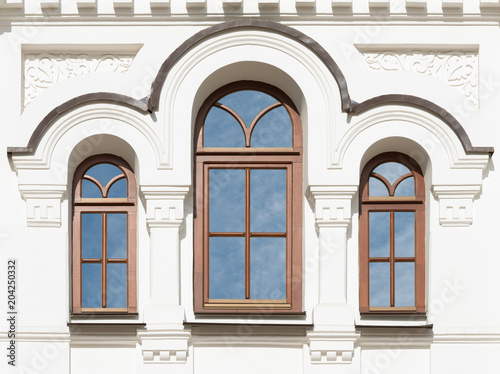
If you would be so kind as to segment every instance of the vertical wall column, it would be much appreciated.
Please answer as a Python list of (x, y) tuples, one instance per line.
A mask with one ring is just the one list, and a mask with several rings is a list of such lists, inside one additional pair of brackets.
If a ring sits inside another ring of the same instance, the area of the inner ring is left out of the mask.
[[(146, 323), (146, 330), (138, 332), (143, 359), (143, 364), (148, 368), (140, 369), (145, 372), (158, 373), (157, 365), (168, 364), (186, 364), (188, 359), (190, 331), (184, 329), (184, 309), (180, 304), (180, 249), (179, 234), (184, 218), (184, 201), (189, 190), (189, 186), (141, 186), (141, 191), (146, 202), (146, 221), (150, 236), (150, 300), (144, 311), (144, 319)], [(186, 365), (178, 366), (175, 372), (183, 373), (190, 371)]]
[(146, 220), (150, 236), (150, 268), (151, 272), (150, 285), (150, 303), (146, 308), (145, 317), (147, 324), (182, 324), (184, 317), (184, 312), (180, 304), (180, 287), (179, 283), (180, 269), (179, 250), (180, 246), (179, 239), (179, 231), (184, 218), (184, 199), (189, 190), (188, 186), (142, 186), (141, 191), (146, 202)]
[(354, 350), (354, 343), (357, 338), (354, 325), (354, 310), (347, 302), (347, 231), (351, 222), (351, 209), (352, 199), (357, 191), (357, 186), (310, 186), (309, 192), (314, 201), (316, 225), (319, 238), (319, 292), (318, 303), (314, 308), (313, 316), (314, 330), (308, 333), (309, 346), (311, 358), (311, 363), (351, 363)]

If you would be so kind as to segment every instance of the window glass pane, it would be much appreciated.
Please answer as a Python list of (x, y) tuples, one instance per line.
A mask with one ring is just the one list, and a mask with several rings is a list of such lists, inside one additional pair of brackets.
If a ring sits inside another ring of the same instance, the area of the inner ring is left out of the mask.
[(394, 162), (388, 162), (380, 165), (373, 170), (373, 172), (383, 176), (388, 180), (391, 185), (401, 176), (405, 174), (410, 173), (410, 170), (402, 164)]
[(99, 187), (93, 182), (89, 180), (83, 178), (82, 183), (82, 198), (102, 198), (102, 193)]
[(286, 299), (286, 238), (250, 238), (250, 299)]
[(399, 183), (395, 191), (394, 196), (414, 196), (415, 194), (414, 177), (408, 177)]
[(411, 307), (415, 306), (415, 264), (412, 262), (396, 262), (395, 267), (395, 307)]
[(127, 196), (127, 178), (123, 178), (116, 181), (113, 183), (108, 191), (107, 197), (110, 198), (126, 198)]
[(99, 213), (85, 213), (81, 215), (81, 228), (82, 258), (102, 258), (102, 215)]
[(117, 167), (111, 164), (103, 163), (104, 164), (99, 164), (92, 167), (86, 172), (86, 175), (92, 176), (100, 182), (105, 187), (109, 181), (113, 178), (118, 175), (123, 174), (121, 170)]
[(219, 100), (219, 102), (233, 109), (244, 121), (247, 127), (249, 127), (254, 118), (264, 109), (270, 105), (277, 102), (277, 100), (266, 94), (258, 91), (246, 90), (232, 93)]
[(255, 169), (250, 171), (250, 214), (251, 232), (286, 232), (286, 170), (282, 169), (278, 170), (264, 169)]
[(369, 212), (369, 257), (389, 257), (390, 253), (390, 212)]
[(213, 237), (209, 239), (209, 298), (214, 299), (245, 299), (245, 239), (242, 237)]
[(242, 128), (236, 119), (226, 111), (215, 107), (213, 107), (209, 112), (205, 120), (203, 134), (204, 132), (204, 147), (245, 147), (245, 137)]
[(209, 230), (212, 232), (245, 232), (245, 169), (209, 169)]
[(369, 305), (372, 307), (390, 307), (390, 263), (380, 263), (369, 263), (369, 296), (370, 300)]
[(87, 264), (83, 263), (82, 266), (82, 308), (102, 308), (102, 273), (101, 264)]
[(386, 186), (383, 182), (376, 178), (370, 176), (369, 181), (369, 196), (389, 196), (389, 192)]
[(292, 147), (292, 126), (291, 119), (285, 108), (281, 106), (265, 114), (257, 123), (252, 133), (251, 140), (251, 147)]
[(108, 263), (107, 266), (107, 290), (106, 288), (107, 306), (109, 308), (127, 308), (127, 263)]
[(415, 257), (415, 212), (395, 212), (395, 257)]
[(108, 213), (107, 216), (107, 258), (116, 258), (127, 259), (127, 213)]

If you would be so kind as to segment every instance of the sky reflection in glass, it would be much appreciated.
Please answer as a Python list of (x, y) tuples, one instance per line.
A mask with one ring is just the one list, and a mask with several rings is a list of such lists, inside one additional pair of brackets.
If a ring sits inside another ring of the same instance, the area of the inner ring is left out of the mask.
[(213, 237), (209, 239), (209, 297), (212, 299), (245, 299), (245, 238), (241, 237)]
[(110, 198), (126, 198), (127, 196), (127, 181), (125, 177), (114, 182), (111, 186), (108, 191), (107, 197)]
[(204, 135), (204, 147), (245, 147), (245, 135), (238, 121), (230, 114), (226, 111), (216, 107), (213, 107), (209, 112), (205, 120), (203, 133)]
[(127, 308), (127, 263), (107, 263), (107, 287), (106, 291), (107, 301), (107, 308)]
[(415, 194), (415, 189), (414, 178), (412, 177), (408, 177), (399, 183), (395, 191), (394, 196), (414, 196)]
[(369, 212), (369, 257), (389, 257), (390, 253), (390, 212)]
[(395, 212), (395, 257), (415, 257), (415, 212)]
[(127, 259), (127, 213), (107, 213), (107, 257), (112, 258)]
[(210, 232), (245, 232), (245, 169), (209, 169), (209, 203), (210, 207), (209, 212), (209, 228)]
[(410, 307), (415, 306), (415, 264), (412, 262), (400, 262), (395, 264), (395, 307)]
[(390, 263), (383, 263), (373, 262), (369, 264), (369, 305), (372, 307), (390, 307)]
[(277, 100), (269, 95), (258, 91), (246, 90), (232, 93), (219, 100), (219, 102), (233, 109), (244, 121), (248, 128), (257, 114), (258, 114), (264, 109), (270, 105), (277, 102)]
[(86, 172), (86, 175), (92, 176), (100, 182), (105, 187), (111, 179), (118, 175), (123, 174), (121, 170), (117, 167), (113, 165), (106, 163), (102, 163), (104, 164), (99, 164), (92, 167)]
[(281, 106), (265, 114), (257, 123), (253, 131), (251, 139), (251, 147), (292, 147), (292, 126), (291, 119), (285, 108)]
[(378, 179), (370, 176), (369, 181), (369, 196), (389, 196), (389, 191), (384, 183)]
[(286, 299), (286, 238), (251, 238), (250, 243), (251, 248), (250, 255), (250, 299)]
[(381, 175), (387, 179), (391, 185), (401, 176), (411, 172), (408, 168), (401, 164), (396, 162), (387, 162), (380, 165), (373, 170), (374, 173)]
[(82, 232), (81, 240), (82, 242), (82, 258), (91, 258), (98, 259), (102, 258), (102, 214), (98, 213), (84, 213), (81, 218)]
[(83, 178), (82, 183), (82, 198), (103, 198), (102, 193), (99, 187), (92, 181)]
[(273, 169), (255, 169), (250, 171), (250, 192), (250, 200), (251, 232), (286, 232), (286, 169), (279, 170)]
[(101, 279), (102, 275), (101, 270), (101, 264), (82, 264), (82, 308), (102, 308), (102, 296)]

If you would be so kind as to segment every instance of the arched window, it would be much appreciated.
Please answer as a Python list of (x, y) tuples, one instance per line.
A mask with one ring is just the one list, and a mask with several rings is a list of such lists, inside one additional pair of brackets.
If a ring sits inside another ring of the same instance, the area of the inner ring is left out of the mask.
[(75, 173), (73, 184), (73, 256), (72, 260), (73, 290), (73, 313), (137, 313), (136, 294), (136, 211), (137, 191), (135, 178), (131, 168), (122, 158), (107, 154), (90, 157), (80, 164)]
[(425, 312), (425, 184), (420, 167), (412, 158), (400, 153), (391, 152), (382, 154), (369, 161), (362, 173), (361, 180), (359, 244), (360, 248), (360, 311), (374, 313), (406, 313)]
[(196, 164), (195, 257), (194, 281), (195, 313), (247, 313), (251, 312), (278, 313), (302, 312), (302, 132), (300, 118), (293, 103), (283, 92), (267, 84), (245, 81), (230, 84), (214, 92), (201, 107), (196, 121), (195, 154)]

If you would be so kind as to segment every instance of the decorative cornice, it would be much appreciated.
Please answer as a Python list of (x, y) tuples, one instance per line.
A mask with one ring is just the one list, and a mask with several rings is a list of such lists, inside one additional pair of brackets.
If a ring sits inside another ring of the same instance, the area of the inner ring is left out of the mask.
[(97, 54), (93, 53), (85, 54), (57, 53), (27, 53), (24, 57), (24, 109), (42, 92), (48, 88), (55, 85), (61, 81), (75, 77), (97, 72), (107, 72), (124, 73), (128, 71), (134, 59), (135, 55), (125, 54)]

